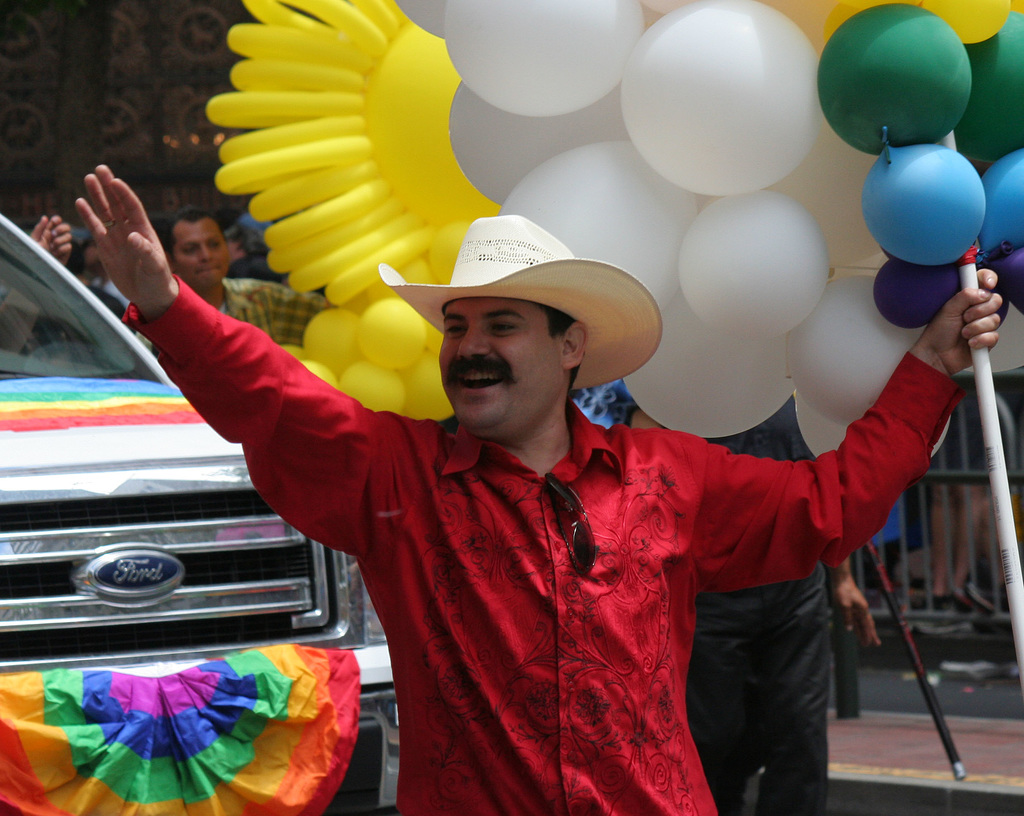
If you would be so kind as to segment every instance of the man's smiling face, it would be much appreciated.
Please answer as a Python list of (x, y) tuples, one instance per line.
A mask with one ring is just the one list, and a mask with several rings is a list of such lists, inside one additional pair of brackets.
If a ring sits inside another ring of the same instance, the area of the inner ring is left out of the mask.
[(447, 303), (445, 310), (444, 337), (440, 353), (440, 367), (445, 390), (460, 424), (477, 437), (515, 447), (538, 429), (554, 421), (564, 423), (570, 370), (583, 358), (579, 324), (564, 335), (551, 337), (546, 309), (533, 302), (507, 298), (464, 298)]

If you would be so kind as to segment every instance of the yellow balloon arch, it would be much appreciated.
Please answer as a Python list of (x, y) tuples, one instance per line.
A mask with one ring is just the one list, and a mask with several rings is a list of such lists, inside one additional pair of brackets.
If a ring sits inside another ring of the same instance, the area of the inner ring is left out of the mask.
[(207, 104), (207, 117), (216, 125), (248, 131), (223, 142), (215, 184), (226, 195), (252, 195), (248, 209), (256, 220), (275, 222), (265, 231), (269, 264), (300, 292), (322, 288), (334, 307), (311, 320), (301, 349), (290, 349), (315, 371), (371, 406), (399, 411), (417, 418), (443, 419), (451, 414), (437, 370), (438, 333), (403, 303), (376, 305), (396, 296), (378, 281), (377, 265), (384, 261), (418, 282), (448, 282), (453, 252), (472, 219), (497, 213), (499, 206), (476, 191), (459, 169), (448, 135), (448, 114), (460, 78), (448, 59), (444, 41), (412, 24), (392, 0), (242, 0), (257, 22), (238, 24), (228, 32), (227, 46), (244, 58), (233, 67), (230, 80), (237, 90), (215, 96)]

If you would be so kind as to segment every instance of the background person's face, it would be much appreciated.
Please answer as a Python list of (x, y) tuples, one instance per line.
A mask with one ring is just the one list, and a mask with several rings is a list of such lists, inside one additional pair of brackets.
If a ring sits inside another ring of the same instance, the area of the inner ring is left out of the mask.
[(220, 226), (211, 218), (204, 218), (194, 222), (180, 221), (173, 226), (174, 248), (170, 261), (173, 271), (194, 290), (201, 295), (206, 295), (217, 288), (227, 274), (230, 263), (230, 254)]

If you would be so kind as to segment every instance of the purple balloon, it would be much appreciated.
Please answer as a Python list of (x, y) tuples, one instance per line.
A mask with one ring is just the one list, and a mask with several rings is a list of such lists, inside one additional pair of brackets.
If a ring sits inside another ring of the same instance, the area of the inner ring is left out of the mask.
[(958, 268), (955, 264), (932, 266), (915, 264), (896, 258), (890, 258), (879, 270), (875, 277), (873, 290), (874, 300), (880, 314), (889, 322), (901, 328), (917, 328), (926, 325), (936, 313), (960, 288)]
[(996, 290), (1002, 294), (1005, 300), (1013, 304), (1019, 311), (1024, 311), (1024, 248), (1013, 251), (1002, 257), (987, 259), (984, 265), (994, 270), (999, 277), (999, 281)]

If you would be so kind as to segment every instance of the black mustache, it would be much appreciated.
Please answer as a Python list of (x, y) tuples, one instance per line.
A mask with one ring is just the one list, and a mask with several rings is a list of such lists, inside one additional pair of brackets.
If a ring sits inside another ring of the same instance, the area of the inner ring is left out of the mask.
[(487, 358), (471, 358), (455, 359), (448, 367), (446, 381), (450, 384), (471, 373), (480, 374), (491, 378), (513, 380), (511, 368), (507, 362), (501, 359)]

